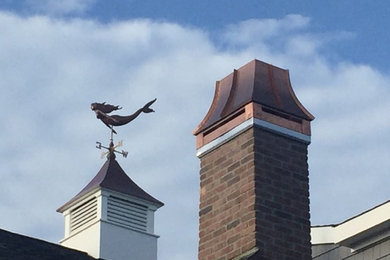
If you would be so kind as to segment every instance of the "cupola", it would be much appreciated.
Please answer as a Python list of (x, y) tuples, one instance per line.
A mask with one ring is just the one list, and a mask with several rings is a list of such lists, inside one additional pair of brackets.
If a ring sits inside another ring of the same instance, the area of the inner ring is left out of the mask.
[(164, 204), (150, 195), (136, 184), (124, 171), (116, 160), (114, 152), (111, 150), (105, 163), (95, 177), (73, 198), (58, 209), (57, 211), (63, 214), (65, 219), (65, 237), (60, 241), (61, 245), (83, 251), (96, 258), (117, 260), (132, 259), (157, 260), (157, 236), (154, 232), (154, 212)]

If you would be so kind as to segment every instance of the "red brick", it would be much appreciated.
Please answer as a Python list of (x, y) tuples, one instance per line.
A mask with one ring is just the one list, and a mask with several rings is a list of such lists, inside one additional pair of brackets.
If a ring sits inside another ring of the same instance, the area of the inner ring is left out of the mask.
[[(201, 173), (202, 187), (207, 187), (201, 198), (199, 245), (199, 260), (216, 259), (231, 259), (257, 246), (266, 256), (279, 257), (274, 259), (288, 258), (287, 254), (299, 252), (296, 248), (304, 251), (299, 254), (300, 259), (307, 259), (311, 253), (309, 244), (310, 238), (309, 206), (308, 193), (307, 146), (291, 139), (256, 128), (251, 128), (218, 148), (201, 157)], [(279, 233), (279, 237), (275, 239), (274, 235)], [(295, 245), (291, 245), (290, 241), (294, 241)], [(277, 250), (276, 254), (271, 250)], [(298, 235), (300, 239), (295, 239)]]

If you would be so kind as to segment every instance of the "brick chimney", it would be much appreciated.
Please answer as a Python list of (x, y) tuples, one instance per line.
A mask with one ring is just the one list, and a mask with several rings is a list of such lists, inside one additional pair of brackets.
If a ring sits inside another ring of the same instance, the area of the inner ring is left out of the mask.
[(198, 260), (235, 259), (266, 259), (271, 260), (294, 259), (300, 260), (311, 259), (308, 167), (307, 160), (307, 149), (310, 142), (310, 121), (315, 118), (303, 107), (294, 94), (290, 83), (288, 71), (257, 60), (253, 60), (216, 83), (215, 95), (209, 111), (203, 120), (193, 132), (197, 140), (197, 155), (200, 159), (201, 168), (200, 172), (199, 241)]

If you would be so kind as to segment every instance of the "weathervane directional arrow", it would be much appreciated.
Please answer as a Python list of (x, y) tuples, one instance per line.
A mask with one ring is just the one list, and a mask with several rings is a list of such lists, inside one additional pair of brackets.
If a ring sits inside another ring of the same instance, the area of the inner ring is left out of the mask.
[(116, 153), (120, 154), (125, 158), (127, 158), (128, 152), (123, 150), (121, 151), (116, 150), (116, 148), (120, 147), (123, 145), (123, 141), (122, 140), (118, 142), (118, 143), (115, 147), (114, 145), (112, 139), (109, 147), (103, 146), (100, 142), (96, 142), (97, 145), (96, 146), (97, 149), (102, 149), (102, 148), (107, 150), (107, 151), (102, 153), (102, 159), (106, 154), (108, 159), (115, 155), (113, 154)]

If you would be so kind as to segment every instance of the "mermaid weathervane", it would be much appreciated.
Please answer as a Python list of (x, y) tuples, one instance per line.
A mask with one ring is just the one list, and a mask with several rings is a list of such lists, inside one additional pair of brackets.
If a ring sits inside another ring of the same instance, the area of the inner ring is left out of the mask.
[(106, 102), (100, 103), (92, 103), (91, 108), (95, 113), (97, 118), (101, 120), (105, 125), (111, 129), (111, 139), (110, 146), (106, 147), (102, 146), (100, 142), (97, 142), (97, 148), (99, 149), (104, 148), (108, 150), (107, 154), (107, 158), (115, 158), (114, 152), (122, 154), (125, 157), (127, 157), (127, 152), (123, 151), (120, 152), (115, 150), (115, 148), (121, 146), (122, 142), (121, 142), (116, 146), (114, 146), (113, 141), (113, 133), (117, 134), (113, 127), (116, 126), (121, 126), (127, 124), (132, 121), (136, 118), (142, 113), (150, 113), (155, 111), (149, 107), (157, 100), (153, 98), (153, 100), (149, 102), (132, 114), (127, 116), (113, 115), (109, 115), (111, 112), (122, 109), (122, 107), (106, 104)]

